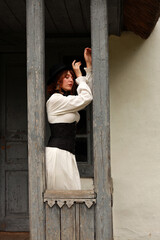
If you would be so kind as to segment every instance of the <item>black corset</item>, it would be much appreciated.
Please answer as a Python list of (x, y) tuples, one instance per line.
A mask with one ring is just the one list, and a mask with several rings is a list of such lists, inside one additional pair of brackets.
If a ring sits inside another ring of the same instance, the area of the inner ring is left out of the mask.
[(48, 142), (48, 147), (56, 147), (63, 150), (66, 150), (74, 154), (75, 154), (75, 146), (76, 128), (76, 122), (72, 122), (74, 123), (61, 123), (49, 124), (50, 126), (51, 132), (51, 136)]

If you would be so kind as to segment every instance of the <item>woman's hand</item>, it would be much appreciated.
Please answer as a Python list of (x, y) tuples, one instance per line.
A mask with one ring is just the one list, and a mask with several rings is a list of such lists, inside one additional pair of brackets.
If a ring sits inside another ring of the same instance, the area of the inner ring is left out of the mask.
[(76, 61), (75, 59), (72, 63), (72, 67), (77, 78), (81, 76), (82, 76), (81, 69), (80, 71), (81, 62), (76, 62)]
[(84, 57), (86, 64), (87, 68), (91, 68), (92, 66), (92, 59), (91, 52), (91, 48), (87, 48), (89, 47), (85, 48), (84, 53)]

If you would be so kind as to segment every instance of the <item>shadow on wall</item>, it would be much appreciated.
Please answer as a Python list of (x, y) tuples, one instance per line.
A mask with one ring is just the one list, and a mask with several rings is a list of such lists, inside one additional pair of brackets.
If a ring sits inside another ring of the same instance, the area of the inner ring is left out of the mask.
[[(135, 62), (134, 59), (135, 57), (135, 61), (139, 54), (146, 40), (143, 39), (133, 33), (129, 32), (123, 32), (123, 34), (119, 37), (115, 36), (111, 36), (109, 39), (109, 61), (110, 73), (112, 73), (111, 80), (111, 81), (115, 81), (121, 73), (126, 72), (130, 64)], [(113, 70), (117, 69), (116, 70), (116, 71)]]

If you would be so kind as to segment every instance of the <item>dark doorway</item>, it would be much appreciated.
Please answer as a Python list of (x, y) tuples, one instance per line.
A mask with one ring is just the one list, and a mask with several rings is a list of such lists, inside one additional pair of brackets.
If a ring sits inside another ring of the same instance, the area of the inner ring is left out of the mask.
[(28, 217), (28, 172), (27, 149), (27, 97), (26, 93), (27, 89), (26, 84), (26, 56), (22, 53), (9, 53), (7, 54), (1, 54), (0, 61), (1, 61), (0, 76), (0, 90), (1, 94), (0, 123), (1, 147), (0, 152), (0, 202), (0, 231), (29, 231)]

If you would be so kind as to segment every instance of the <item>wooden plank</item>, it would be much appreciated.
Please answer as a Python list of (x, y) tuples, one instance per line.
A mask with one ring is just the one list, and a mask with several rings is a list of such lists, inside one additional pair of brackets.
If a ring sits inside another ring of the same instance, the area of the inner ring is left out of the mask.
[(0, 231), (4, 231), (6, 227), (4, 219), (5, 217), (5, 166), (6, 150), (5, 152), (6, 141), (5, 137), (6, 131), (5, 125), (6, 119), (6, 113), (5, 115), (6, 109), (6, 103), (5, 105), (6, 97), (6, 91), (5, 72), (5, 58), (1, 53), (0, 60), (0, 74), (1, 78), (0, 85)]
[(83, 18), (82, 8), (81, 4), (79, 0), (69, 1), (71, 0), (66, 0), (66, 10), (68, 14), (70, 19), (71, 19), (72, 25), (73, 28), (75, 33), (84, 33), (86, 32), (84, 19)]
[(5, 186), (4, 184), (5, 190), (5, 216), (4, 220), (5, 226), (5, 231), (27, 231), (29, 230), (29, 226), (28, 205), (28, 175), (27, 171), (24, 171), (21, 169), (17, 171), (13, 170), (12, 163), (10, 163), (12, 171), (5, 171)]
[(8, 25), (9, 28), (11, 32), (18, 32), (22, 31), (23, 28), (22, 27), (20, 22), (16, 20), (18, 19), (15, 18), (15, 16), (12, 12), (8, 6), (5, 2), (6, 1), (2, 0), (0, 2), (0, 19), (2, 19), (5, 24)]
[(52, 11), (49, 9), (48, 8), (46, 5), (46, 1), (45, 4), (45, 31), (48, 35), (48, 33), (54, 33), (52, 32), (57, 33), (58, 33), (57, 28), (56, 30), (56, 26), (54, 22), (54, 18), (53, 20), (50, 12)]
[(0, 232), (0, 240), (29, 240), (29, 232)]
[[(8, 58), (6, 64), (6, 88), (7, 86), (6, 106), (7, 110), (6, 111), (6, 121), (7, 139), (12, 139), (11, 135), (10, 137), (10, 132), (12, 136), (13, 135), (15, 140), (18, 141), (22, 138), (20, 136), (22, 132), (24, 136), (25, 134), (26, 136), (26, 141), (27, 139), (27, 92), (26, 71), (26, 58), (25, 54), (15, 54), (8, 56)], [(16, 133), (17, 131), (17, 137), (16, 135), (15, 137)], [(12, 82), (11, 80), (12, 77)], [(17, 97), (14, 96), (16, 95)]]
[(50, 208), (46, 203), (46, 240), (60, 240), (60, 234), (61, 236), (60, 231), (60, 208), (56, 205), (52, 208)]
[(17, 21), (22, 27), (22, 31), (25, 32), (26, 28), (26, 18), (25, 3), (24, 1), (19, 1), (5, 0), (5, 3), (8, 7), (14, 16)]
[(57, 190), (53, 191), (47, 190), (44, 194), (44, 198), (51, 199), (75, 199), (73, 198), (78, 199), (94, 199), (96, 196), (97, 195), (93, 192), (95, 191), (89, 190), (84, 190), (78, 191), (80, 190), (65, 191), (61, 191)]
[(94, 205), (90, 208), (88, 209), (86, 205), (84, 204), (80, 204), (80, 231), (79, 229), (80, 233), (80, 240), (94, 240), (95, 233), (94, 230)]
[[(11, 49), (13, 50), (11, 51), (16, 53), (21, 52), (25, 53), (25, 35), (21, 33), (10, 33), (12, 32), (8, 31), (6, 27), (5, 28), (6, 32), (5, 30), (4, 32), (2, 28), (1, 30), (1, 25), (3, 21), (0, 24), (0, 31), (2, 31), (3, 31), (3, 32), (3, 36), (1, 33), (0, 40), (0, 47), (2, 48), (3, 46), (3, 49), (1, 49), (1, 53), (2, 52), (7, 53), (9, 52), (10, 54)], [(7, 49), (8, 46), (8, 51)]]
[(108, 66), (108, 33), (107, 10), (107, 0), (91, 0), (91, 33), (92, 47), (93, 69), (93, 142), (94, 164), (94, 179), (95, 191), (97, 194), (97, 201), (95, 214), (96, 214), (95, 220), (96, 222), (96, 240), (109, 240), (113, 239), (112, 228), (111, 196), (111, 190), (110, 157), (110, 119), (109, 96), (109, 89)]
[(80, 230), (79, 232), (80, 226), (80, 204), (78, 203), (76, 203), (76, 216), (75, 217), (76, 229), (75, 234), (76, 232), (76, 240), (80, 240)]
[(80, 0), (80, 3), (82, 7), (82, 13), (84, 21), (85, 27), (86, 25), (87, 32), (90, 32), (91, 26), (90, 28), (91, 23), (90, 18), (90, 0), (85, 1), (87, 0)]
[[(1, 149), (1, 166), (0, 183), (2, 184), (0, 187), (1, 206), (3, 210), (3, 212), (0, 211), (0, 230), (11, 231), (28, 231), (29, 229), (28, 218), (29, 220), (28, 207), (28, 181), (27, 170), (28, 166), (27, 145), (27, 123), (26, 108), (27, 110), (26, 102), (27, 100), (26, 95), (26, 83), (25, 54), (5, 54), (3, 60), (1, 63), (2, 72), (1, 70), (1, 90), (3, 94), (2, 105), (5, 110), (2, 115), (0, 113), (1, 119), (3, 116), (3, 126), (1, 130), (2, 136), (2, 142), (3, 146)], [(21, 136), (22, 131), (25, 138), (25, 143), (21, 137)], [(12, 121), (8, 120), (12, 118)]]
[(112, 34), (112, 35), (116, 35), (120, 36), (123, 25), (122, 23), (123, 11), (123, 0), (108, 0), (108, 15), (109, 35)]
[[(6, 204), (6, 217), (10, 217), (11, 220), (15, 221), (15, 219), (28, 215), (28, 180), (27, 182), (28, 175), (27, 171), (6, 171), (6, 180), (6, 200), (5, 198)], [(14, 217), (11, 216), (15, 215), (14, 216)], [(18, 229), (19, 228), (15, 229), (18, 230)]]
[(65, 204), (61, 209), (61, 240), (76, 240), (75, 235), (76, 235), (75, 232), (75, 228), (76, 230), (75, 225), (76, 227), (75, 220), (75, 204), (70, 208), (68, 208)]
[[(0, 21), (0, 30), (2, 32), (5, 33), (11, 30), (8, 24), (6, 21), (2, 19), (2, 17), (1, 17), (1, 21)], [(3, 40), (1, 41), (2, 43), (1, 44), (3, 44), (4, 41)], [(0, 37), (0, 41), (2, 39), (2, 36)], [(6, 41), (8, 41), (6, 40)], [(2, 34), (1, 35), (2, 35)]]
[(55, 27), (59, 33), (73, 33), (72, 23), (68, 16), (65, 5), (65, 1), (49, 0), (45, 2), (45, 4), (48, 10), (48, 12)]
[(43, 199), (43, 195), (45, 179), (44, 170), (44, 163), (45, 151), (44, 147), (45, 141), (44, 142), (45, 116), (45, 97), (44, 64), (44, 58), (45, 54), (44, 49), (44, 0), (27, 0), (26, 4), (27, 16), (27, 77), (28, 99), (28, 154), (29, 176), (29, 200), (30, 222), (30, 240), (45, 240), (45, 215)]

